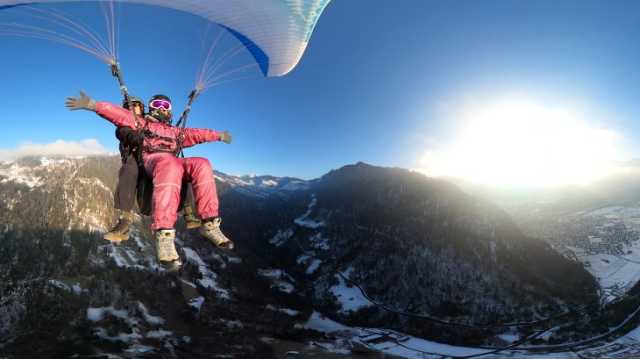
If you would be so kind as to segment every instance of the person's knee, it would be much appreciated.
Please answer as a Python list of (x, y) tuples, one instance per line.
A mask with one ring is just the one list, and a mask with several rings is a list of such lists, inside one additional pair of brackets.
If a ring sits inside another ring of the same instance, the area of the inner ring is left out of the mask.
[(182, 181), (184, 170), (181, 164), (179, 159), (174, 157), (166, 157), (157, 163), (154, 169), (153, 177), (154, 179), (154, 183), (159, 179), (163, 181), (166, 181), (178, 183)]
[(194, 157), (193, 159), (192, 157), (194, 167), (198, 170), (212, 171), (212, 167), (208, 159), (200, 157)]

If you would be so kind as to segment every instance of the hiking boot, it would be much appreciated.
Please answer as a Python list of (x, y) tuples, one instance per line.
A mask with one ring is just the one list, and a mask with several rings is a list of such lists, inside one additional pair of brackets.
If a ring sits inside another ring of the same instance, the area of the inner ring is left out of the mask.
[(186, 227), (187, 229), (191, 229), (200, 228), (201, 226), (201, 220), (196, 216), (191, 207), (185, 207), (183, 217), (185, 221)]
[(200, 230), (201, 235), (208, 239), (215, 245), (220, 248), (225, 249), (231, 250), (235, 247), (232, 241), (224, 235), (220, 229), (221, 219), (220, 217), (216, 217), (211, 219), (205, 220)]
[(175, 229), (161, 229), (155, 232), (155, 240), (157, 255), (158, 260), (163, 264), (180, 263), (180, 259), (176, 249), (174, 241), (175, 239)]
[(108, 232), (104, 234), (103, 238), (106, 240), (117, 243), (124, 241), (129, 239), (130, 227), (133, 221), (133, 213), (129, 212), (124, 212), (120, 217), (118, 223)]

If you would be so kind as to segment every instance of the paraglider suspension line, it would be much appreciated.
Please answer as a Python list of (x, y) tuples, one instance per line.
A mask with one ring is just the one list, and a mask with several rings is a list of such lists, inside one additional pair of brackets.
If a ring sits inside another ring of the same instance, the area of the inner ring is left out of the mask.
[(128, 92), (128, 89), (125, 84), (119, 64), (115, 61), (111, 66), (112, 75), (118, 80), (120, 88), (121, 93), (128, 104), (129, 105), (129, 109), (132, 109)]
[(186, 127), (186, 124), (187, 118), (191, 110), (193, 104), (200, 93), (199, 90), (195, 89), (190, 92), (188, 99), (188, 102), (183, 112), (180, 117), (178, 122), (175, 126), (182, 127)]
[(177, 123), (176, 126), (181, 128), (178, 140), (178, 156), (184, 157), (183, 149), (182, 146), (184, 133), (184, 129), (186, 126), (188, 116), (191, 110), (193, 104), (200, 93), (200, 91), (197, 87), (196, 89), (192, 90), (188, 97), (188, 102)]

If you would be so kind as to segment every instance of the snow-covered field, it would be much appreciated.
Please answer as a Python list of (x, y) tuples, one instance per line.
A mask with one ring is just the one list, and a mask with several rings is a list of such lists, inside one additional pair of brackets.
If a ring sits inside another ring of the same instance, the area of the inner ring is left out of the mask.
[(635, 285), (640, 278), (640, 243), (636, 242), (630, 249), (634, 253), (618, 256), (607, 254), (585, 255), (577, 255), (582, 261), (590, 264), (586, 268), (598, 281), (602, 290), (602, 298), (605, 303), (610, 302), (620, 297)]
[(307, 322), (300, 326), (305, 328), (312, 329), (327, 333), (333, 333), (336, 337), (346, 338), (374, 350), (410, 359), (440, 359), (444, 357), (460, 357), (484, 354), (481, 358), (494, 359), (512, 358), (543, 359), (576, 359), (580, 358), (597, 359), (625, 359), (640, 358), (640, 328), (639, 328), (612, 342), (601, 346), (575, 351), (563, 351), (551, 353), (531, 352), (514, 349), (490, 354), (494, 350), (470, 347), (454, 346), (426, 340), (390, 330), (374, 328), (350, 327), (324, 317), (319, 312), (314, 312)]
[[(608, 303), (622, 296), (640, 280), (640, 241), (636, 240), (628, 244), (621, 244), (623, 249), (616, 254), (604, 252), (595, 254), (582, 248), (566, 247), (571, 251), (586, 265), (586, 269), (596, 278), (601, 288), (602, 302)], [(616, 224), (622, 223), (627, 228), (634, 231), (640, 232), (640, 208), (632, 207), (611, 206), (588, 212), (582, 212), (575, 214), (587, 218), (593, 218), (599, 221), (604, 221), (604, 225), (596, 229), (600, 231)], [(589, 237), (591, 241), (599, 241), (600, 233), (593, 233)]]

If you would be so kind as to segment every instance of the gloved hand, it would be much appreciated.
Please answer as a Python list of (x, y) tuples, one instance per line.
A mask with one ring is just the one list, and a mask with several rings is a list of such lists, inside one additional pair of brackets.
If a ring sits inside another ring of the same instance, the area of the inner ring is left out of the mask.
[(95, 111), (96, 107), (96, 104), (94, 100), (87, 96), (84, 92), (80, 91), (80, 97), (68, 97), (65, 102), (65, 106), (72, 111), (84, 109), (82, 110), (88, 110)]
[(229, 144), (232, 142), (232, 138), (231, 134), (227, 131), (223, 131), (225, 132), (220, 133), (220, 140), (228, 144)]

